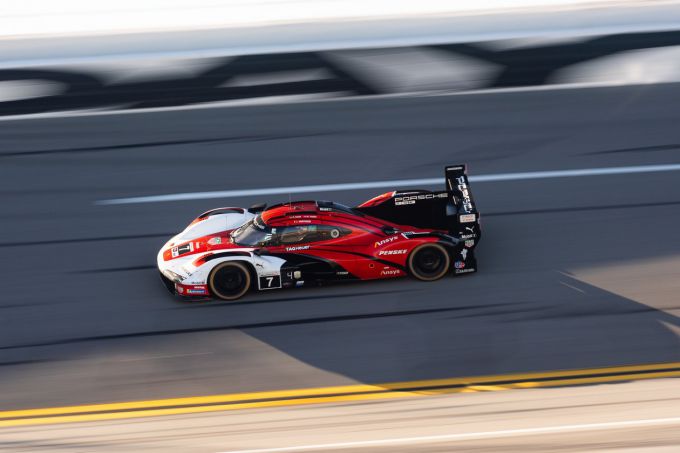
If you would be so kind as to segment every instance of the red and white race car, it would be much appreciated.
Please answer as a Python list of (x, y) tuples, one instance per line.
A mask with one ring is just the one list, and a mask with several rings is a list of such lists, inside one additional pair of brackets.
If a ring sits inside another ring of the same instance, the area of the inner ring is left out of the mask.
[(302, 201), (283, 203), (268, 208), (264, 205), (257, 205), (247, 209), (235, 207), (218, 208), (201, 214), (182, 232), (170, 239), (158, 253), (157, 261), (163, 282), (172, 293), (185, 297), (238, 299), (252, 289), (266, 290), (301, 286), (339, 280), (367, 280), (403, 277), (408, 275), (420, 280), (434, 281), (450, 273), (455, 275), (476, 272), (475, 250), (480, 238), (479, 214), (472, 197), (464, 164), (445, 168), (447, 190), (434, 192), (423, 190), (393, 191), (378, 196), (354, 208), (327, 201)]

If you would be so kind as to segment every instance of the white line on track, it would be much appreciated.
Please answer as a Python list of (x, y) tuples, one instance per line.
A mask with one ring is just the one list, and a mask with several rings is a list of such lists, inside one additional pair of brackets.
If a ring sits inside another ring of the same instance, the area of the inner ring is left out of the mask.
[[(331, 184), (236, 190), (201, 192), (181, 193), (101, 200), (94, 203), (100, 205), (116, 205), (209, 199), (269, 195), (293, 194), (383, 188), (412, 187), (438, 184), (443, 186), (443, 177), (434, 178), (383, 181)], [(470, 182), (489, 182), (572, 177), (594, 176), (675, 171), (680, 170), (680, 164), (655, 165), (599, 168), (547, 171), (526, 172), (482, 175), (474, 175), (469, 177)]]
[(432, 442), (485, 439), (529, 435), (535, 435), (579, 431), (615, 429), (646, 426), (680, 424), (680, 417), (672, 418), (647, 419), (585, 424), (581, 424), (531, 428), (493, 431), (412, 437), (372, 440), (321, 444), (259, 449), (227, 451), (221, 453), (267, 453), (296, 451), (350, 448), (357, 448), (401, 444), (414, 444)]

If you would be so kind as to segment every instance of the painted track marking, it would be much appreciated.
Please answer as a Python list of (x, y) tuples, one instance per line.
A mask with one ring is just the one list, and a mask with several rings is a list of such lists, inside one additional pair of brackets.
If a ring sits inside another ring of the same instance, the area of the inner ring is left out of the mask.
[(0, 428), (35, 425), (113, 420), (171, 415), (194, 414), (234, 410), (348, 402), (391, 399), (460, 393), (499, 391), (504, 390), (620, 382), (647, 379), (680, 377), (680, 362), (670, 363), (528, 373), (440, 379), (380, 384), (364, 384), (317, 388), (175, 398), (159, 400), (139, 401), (19, 410), (0, 411)]
[[(390, 188), (410, 186), (443, 185), (443, 177), (435, 178), (414, 179), (383, 181), (331, 184), (236, 190), (182, 193), (100, 200), (94, 203), (100, 205), (116, 205), (209, 199), (243, 197), (251, 196), (293, 194), (340, 191), (379, 188)], [(655, 165), (616, 167), (547, 171), (508, 173), (480, 175), (474, 175), (469, 177), (470, 182), (478, 183), (485, 182), (512, 181), (541, 179), (613, 175), (677, 171), (680, 170), (680, 164), (661, 164)]]
[(225, 451), (221, 453), (267, 453), (312, 450), (320, 450), (336, 448), (352, 448), (369, 447), (402, 444), (414, 444), (432, 442), (467, 440), (472, 440), (546, 434), (580, 431), (602, 430), (661, 425), (671, 425), (680, 424), (680, 417), (672, 418), (645, 419), (598, 423), (554, 426), (481, 432), (464, 433), (385, 439), (334, 443), (258, 449)]

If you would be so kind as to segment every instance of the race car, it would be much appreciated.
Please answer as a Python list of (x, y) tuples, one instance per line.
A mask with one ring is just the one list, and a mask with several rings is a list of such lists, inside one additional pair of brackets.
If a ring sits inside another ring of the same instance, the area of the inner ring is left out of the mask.
[(445, 167), (446, 191), (410, 190), (388, 192), (373, 198), (356, 207), (350, 207), (330, 201), (293, 201), (268, 207), (264, 204), (254, 205), (248, 209), (236, 207), (217, 208), (201, 214), (183, 231), (170, 239), (157, 254), (157, 262), (163, 282), (171, 293), (187, 298), (202, 299), (217, 298), (229, 301), (239, 299), (251, 290), (261, 291), (312, 285), (333, 281), (386, 279), (410, 276), (421, 281), (435, 281), (448, 274), (457, 275), (477, 272), (475, 249), (480, 239), (480, 217), (470, 190), (465, 164)]

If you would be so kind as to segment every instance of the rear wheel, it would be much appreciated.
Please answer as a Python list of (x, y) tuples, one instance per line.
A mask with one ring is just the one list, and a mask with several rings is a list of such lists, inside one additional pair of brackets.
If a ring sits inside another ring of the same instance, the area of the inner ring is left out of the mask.
[(212, 294), (221, 299), (226, 300), (234, 300), (243, 296), (249, 289), (251, 285), (251, 275), (248, 268), (244, 264), (237, 262), (225, 262), (217, 265), (210, 274), (208, 281), (209, 288)]
[(424, 244), (419, 246), (409, 255), (407, 263), (408, 269), (412, 276), (420, 280), (427, 281), (432, 281), (440, 279), (447, 274), (450, 264), (450, 258), (446, 249), (441, 245), (434, 243)]

